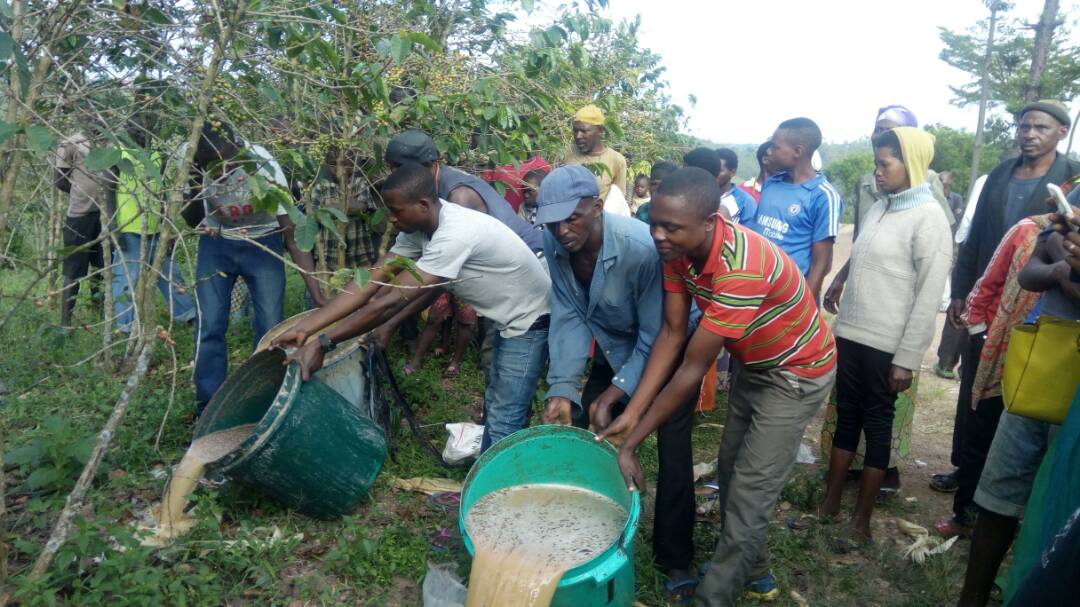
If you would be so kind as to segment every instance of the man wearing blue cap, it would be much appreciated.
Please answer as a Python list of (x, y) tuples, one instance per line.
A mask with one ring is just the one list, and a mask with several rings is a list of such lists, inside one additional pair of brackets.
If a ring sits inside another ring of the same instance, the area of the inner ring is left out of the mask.
[[(544, 414), (544, 422), (604, 429), (620, 412), (637, 386), (662, 321), (662, 266), (647, 226), (640, 221), (606, 212), (597, 181), (591, 172), (581, 165), (567, 165), (552, 172), (542, 182), (537, 200), (536, 223), (547, 225), (543, 233), (544, 251), (552, 281), (547, 405)], [(694, 517), (691, 434), (694, 398), (658, 431), (660, 467), (656, 509), (666, 514), (654, 518), (653, 549), (657, 565), (668, 577), (672, 598), (683, 599), (692, 594), (696, 582), (690, 574), (693, 551), (692, 532)], [(582, 389), (592, 339), (597, 345), (588, 379)]]

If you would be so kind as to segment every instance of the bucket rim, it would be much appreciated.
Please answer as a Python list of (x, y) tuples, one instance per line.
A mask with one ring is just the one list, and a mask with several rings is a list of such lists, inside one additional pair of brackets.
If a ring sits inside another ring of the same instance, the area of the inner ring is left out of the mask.
[[(280, 387), (271, 404), (252, 430), (251, 434), (234, 449), (221, 458), (206, 464), (206, 471), (219, 474), (225, 474), (247, 461), (253, 454), (270, 441), (284, 420), (301, 387), (299, 362), (291, 361), (288, 365)], [(276, 348), (264, 352), (273, 353)]]
[[(284, 320), (273, 327), (259, 341), (252, 355), (275, 349), (281, 349), (291, 353), (292, 348), (285, 349), (272, 345), (272, 340), (276, 338), (296, 324), (316, 312), (318, 308), (298, 313)], [(323, 363), (323, 368), (329, 367), (339, 362), (359, 350), (367, 351), (367, 344), (362, 341), (363, 335), (346, 340), (338, 344), (334, 350), (326, 354)], [(317, 340), (319, 335), (327, 332), (336, 326), (340, 321), (330, 324), (308, 337), (307, 343)]]

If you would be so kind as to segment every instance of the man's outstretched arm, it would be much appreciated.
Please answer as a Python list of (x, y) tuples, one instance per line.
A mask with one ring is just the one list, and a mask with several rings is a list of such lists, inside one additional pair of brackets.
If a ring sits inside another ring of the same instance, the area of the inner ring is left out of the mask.
[[(401, 278), (397, 287), (381, 289), (375, 297), (326, 332), (327, 337), (337, 343), (367, 332), (389, 320), (401, 309), (421, 299), (433, 300), (441, 289), (436, 286), (447, 280), (418, 270), (420, 281), (408, 272)], [(323, 360), (323, 351), (318, 341), (313, 341), (304, 345), (287, 357), (287, 362), (294, 360), (301, 364), (302, 380), (308, 380), (311, 374), (321, 368)]]

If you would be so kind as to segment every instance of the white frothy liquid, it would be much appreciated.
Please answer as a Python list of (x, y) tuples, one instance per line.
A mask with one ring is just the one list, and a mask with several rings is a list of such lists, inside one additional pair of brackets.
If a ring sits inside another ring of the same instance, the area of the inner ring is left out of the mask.
[(206, 465), (220, 459), (238, 447), (252, 432), (257, 424), (246, 424), (207, 434), (193, 441), (182, 459), (175, 469), (163, 496), (159, 511), (156, 516), (157, 527), (150, 530), (154, 533), (142, 541), (143, 545), (161, 546), (190, 530), (194, 525), (195, 520), (184, 512), (190, 497), (202, 475)]
[(486, 495), (474, 504), (467, 516), (465, 525), (475, 549), (468, 589), (467, 607), (548, 606), (564, 572), (595, 558), (620, 538), (628, 516), (626, 510), (612, 500), (594, 491), (566, 485), (546, 484), (512, 486)]

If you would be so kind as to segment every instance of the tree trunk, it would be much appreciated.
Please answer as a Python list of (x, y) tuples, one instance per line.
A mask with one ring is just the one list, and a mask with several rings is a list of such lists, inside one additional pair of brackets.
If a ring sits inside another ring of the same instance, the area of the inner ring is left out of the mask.
[[(153, 294), (157, 278), (171, 249), (172, 242), (177, 236), (169, 230), (172, 223), (169, 218), (177, 217), (184, 202), (184, 188), (195, 154), (216, 82), (228, 48), (231, 44), (246, 8), (246, 2), (238, 2), (234, 10), (224, 18), (225, 29), (216, 40), (211, 58), (207, 66), (195, 100), (196, 114), (192, 119), (188, 132), (186, 152), (176, 168), (173, 183), (182, 185), (171, 188), (168, 194), (162, 218), (159, 222), (157, 247), (154, 258), (150, 263), (151, 270), (146, 275), (148, 279), (139, 284), (134, 298), (142, 335), (153, 335), (152, 331), (154, 298)], [(196, 296), (193, 284), (192, 297)]]
[(1072, 151), (1074, 138), (1077, 129), (1075, 125), (1080, 124), (1080, 111), (1078, 111), (1076, 116), (1072, 122), (1074, 128), (1070, 129), (1069, 139), (1066, 151), (1066, 156)]
[[(48, 287), (49, 291), (58, 291), (62, 285), (62, 272), (59, 267), (57, 250), (62, 247), (63, 225), (66, 212), (65, 205), (62, 199), (60, 191), (54, 188), (49, 211), (49, 233), (47, 237), (47, 255), (45, 267), (38, 267), (39, 272), (45, 271), (49, 272)], [(55, 298), (58, 303), (61, 298)]]
[(988, 104), (990, 91), (989, 82), (989, 70), (993, 53), (994, 43), (998, 12), (1002, 7), (1002, 3), (995, 0), (991, 0), (990, 9), (990, 16), (987, 40), (983, 63), (980, 75), (980, 87), (981, 91), (977, 125), (975, 137), (967, 197), (969, 197), (979, 175), (981, 156), (985, 133), (986, 108)]
[(445, 15), (442, 15), (434, 37), (436, 41), (445, 52), (446, 44), (460, 10), (461, 0), (452, 0), (447, 10)]
[(1027, 83), (1024, 90), (1023, 99), (1026, 104), (1038, 100), (1041, 96), (1041, 79), (1046, 67), (1047, 58), (1057, 23), (1057, 15), (1059, 8), (1059, 0), (1045, 0), (1044, 7), (1039, 22), (1035, 28), (1035, 35), (1032, 62)]

